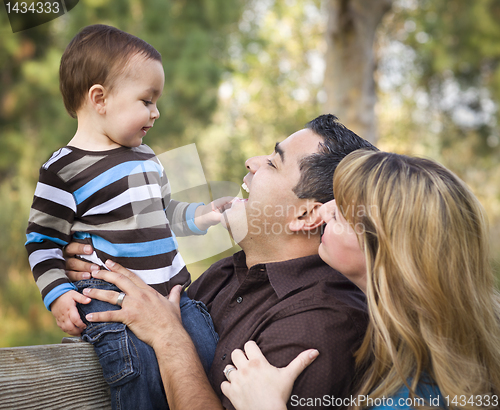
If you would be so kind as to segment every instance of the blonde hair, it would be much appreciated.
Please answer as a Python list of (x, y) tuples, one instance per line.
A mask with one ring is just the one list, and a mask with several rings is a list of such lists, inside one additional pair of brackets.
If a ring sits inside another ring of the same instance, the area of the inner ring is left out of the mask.
[[(415, 392), (418, 382), (429, 378), (436, 383), (444, 397), (487, 395), (500, 395), (500, 301), (489, 259), (487, 224), (482, 206), (466, 185), (449, 170), (430, 160), (387, 153), (359, 150), (348, 155), (339, 165), (334, 176), (334, 193), (338, 207), (348, 222), (357, 229), (367, 262), (367, 284), (366, 289), (370, 318), (370, 323), (363, 343), (355, 357), (359, 367), (367, 370), (358, 393), (375, 398), (390, 397), (404, 385), (409, 387), (411, 397), (416, 397)], [(474, 403), (459, 408), (477, 410), (477, 399)], [(347, 212), (355, 207), (358, 212)]]

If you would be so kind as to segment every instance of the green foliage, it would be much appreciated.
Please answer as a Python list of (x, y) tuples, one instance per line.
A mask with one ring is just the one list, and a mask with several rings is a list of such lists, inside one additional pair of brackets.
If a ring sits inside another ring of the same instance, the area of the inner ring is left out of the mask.
[(276, 142), (281, 141), (321, 113), (322, 71), (317, 69), (317, 61), (321, 62), (324, 45), (323, 35), (326, 21), (319, 1), (303, 0), (277, 0), (273, 2), (252, 1), (243, 13), (238, 32), (232, 33), (230, 47), (230, 70), (225, 74), (220, 93), (219, 109), (211, 126), (203, 131), (205, 138), (197, 142), (204, 155), (204, 163), (209, 173), (223, 180), (240, 181), (246, 172), (243, 166), (245, 160), (251, 156), (267, 154), (273, 150)]
[[(419, 59), (424, 71), (423, 81), (437, 74), (442, 74), (447, 70), (451, 70), (457, 79), (467, 86), (478, 82), (479, 73), (483, 70), (487, 70), (486, 77), (482, 79), (486, 85), (496, 88), (500, 85), (495, 83), (493, 74), (499, 69), (498, 64), (500, 56), (500, 45), (497, 41), (500, 35), (500, 28), (498, 24), (500, 17), (500, 2), (496, 0), (478, 0), (473, 2), (464, 0), (440, 1), (421, 0), (415, 10), (409, 11), (406, 17), (413, 20), (416, 24), (416, 30), (409, 34), (407, 44), (419, 49)], [(418, 33), (425, 33), (429, 36), (428, 41), (423, 42)], [(496, 94), (497, 100), (500, 95)]]
[[(493, 263), (499, 278), (500, 246), (500, 141), (499, 137), (500, 69), (500, 27), (498, 23), (500, 15), (500, 1), (496, 0), (443, 0), (437, 1), (421, 0), (395, 1), (394, 13), (390, 15), (381, 29), (381, 38), (379, 42), (380, 67), (378, 75), (384, 85), (379, 94), (380, 147), (386, 150), (415, 155), (428, 156), (442, 163), (452, 170), (468, 184), (486, 209), (491, 227), (491, 244)], [(391, 64), (386, 61), (391, 59), (399, 64), (399, 69), (391, 69)], [(391, 48), (397, 50), (390, 56), (386, 56)]]
[[(455, 137), (464, 138), (472, 129), (476, 136), (472, 149), (478, 156), (497, 155), (500, 150), (498, 136), (499, 111), (497, 107), (490, 107), (500, 101), (500, 28), (498, 22), (500, 18), (500, 0), (494, 0), (444, 0), (438, 1), (416, 0), (413, 7), (403, 7), (397, 10), (395, 19), (397, 30), (394, 37), (415, 51), (415, 64), (418, 71), (416, 84), (429, 94), (432, 109), (437, 110), (444, 116), (454, 130), (450, 134), (450, 127), (445, 128), (448, 135), (442, 135), (442, 142), (446, 145), (450, 140), (455, 142)], [(458, 89), (458, 101), (452, 105), (443, 103), (450, 95), (451, 89), (456, 85)], [(465, 115), (476, 117), (467, 121)]]

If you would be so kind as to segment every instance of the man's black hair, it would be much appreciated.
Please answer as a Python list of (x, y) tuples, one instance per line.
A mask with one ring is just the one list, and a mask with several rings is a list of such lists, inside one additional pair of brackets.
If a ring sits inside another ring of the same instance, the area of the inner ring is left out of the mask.
[(312, 199), (319, 202), (324, 203), (334, 199), (333, 192), (333, 177), (335, 169), (343, 158), (350, 153), (359, 149), (379, 150), (369, 142), (360, 137), (340, 123), (337, 117), (331, 114), (326, 115), (322, 115), (307, 123), (305, 127), (311, 130), (319, 136), (323, 138), (319, 151), (302, 159), (299, 164), (301, 175), (299, 182), (293, 189), (298, 198), (305, 199)]

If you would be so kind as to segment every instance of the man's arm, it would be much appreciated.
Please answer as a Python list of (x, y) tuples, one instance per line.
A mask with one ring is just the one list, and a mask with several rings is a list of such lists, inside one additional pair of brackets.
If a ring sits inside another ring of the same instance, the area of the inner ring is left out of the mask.
[(174, 326), (170, 326), (170, 330), (163, 340), (153, 345), (157, 358), (168, 402), (171, 409), (210, 409), (216, 410), (223, 409), (220, 401), (213, 390), (208, 380), (195, 348), (189, 336), (185, 331), (181, 324), (178, 323)]
[[(224, 409), (210, 385), (191, 339), (182, 326), (179, 304), (181, 290), (180, 286), (175, 286), (167, 299), (142, 281), (131, 272), (117, 264), (107, 261), (106, 266), (112, 271), (100, 271), (92, 273), (93, 277), (113, 283), (126, 293), (121, 310), (93, 313), (87, 316), (87, 320), (94, 322), (102, 322), (107, 321), (124, 323), (142, 340), (152, 346), (156, 354), (168, 402), (171, 409), (218, 410)], [(84, 291), (87, 296), (115, 304), (118, 296), (118, 292), (93, 289), (88, 288)]]

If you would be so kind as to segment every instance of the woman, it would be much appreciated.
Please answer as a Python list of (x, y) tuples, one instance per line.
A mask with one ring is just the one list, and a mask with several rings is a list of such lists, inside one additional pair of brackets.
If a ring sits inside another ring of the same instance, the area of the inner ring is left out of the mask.
[[(334, 175), (334, 192), (336, 200), (325, 204), (320, 211), (326, 226), (319, 250), (322, 259), (353, 281), (367, 295), (370, 323), (364, 342), (356, 354), (357, 366), (366, 370), (353, 408), (409, 408), (425, 406), (466, 409), (500, 408), (500, 298), (494, 287), (494, 277), (489, 264), (486, 222), (481, 205), (464, 183), (449, 171), (433, 161), (380, 152), (357, 151), (347, 156), (339, 165)], [(224, 383), (223, 390), (239, 410), (264, 408), (266, 401), (257, 402), (256, 391), (268, 401), (282, 397), (291, 391), (291, 383), (281, 386), (283, 369), (276, 369), (269, 365), (255, 345), (247, 353), (253, 364), (241, 353), (236, 354), (238, 370), (230, 373), (231, 383)], [(281, 408), (286, 409), (285, 401), (281, 400)]]

